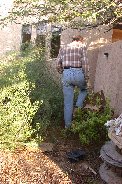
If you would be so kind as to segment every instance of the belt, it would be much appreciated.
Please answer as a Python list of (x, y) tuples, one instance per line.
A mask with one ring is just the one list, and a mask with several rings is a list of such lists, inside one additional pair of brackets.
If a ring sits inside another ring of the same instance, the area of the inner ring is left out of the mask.
[(82, 68), (80, 67), (68, 66), (64, 66), (64, 69), (77, 68)]

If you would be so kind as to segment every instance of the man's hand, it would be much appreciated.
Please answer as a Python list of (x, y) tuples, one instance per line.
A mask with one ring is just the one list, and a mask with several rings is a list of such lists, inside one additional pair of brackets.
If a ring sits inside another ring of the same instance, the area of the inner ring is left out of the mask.
[(60, 65), (57, 66), (57, 70), (61, 75), (63, 72), (63, 67)]

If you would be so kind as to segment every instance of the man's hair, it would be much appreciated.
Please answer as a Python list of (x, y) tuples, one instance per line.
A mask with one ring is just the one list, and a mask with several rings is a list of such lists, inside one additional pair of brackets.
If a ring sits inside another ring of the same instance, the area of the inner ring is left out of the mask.
[(83, 39), (84, 38), (80, 35), (75, 35), (72, 37), (72, 41), (82, 41)]

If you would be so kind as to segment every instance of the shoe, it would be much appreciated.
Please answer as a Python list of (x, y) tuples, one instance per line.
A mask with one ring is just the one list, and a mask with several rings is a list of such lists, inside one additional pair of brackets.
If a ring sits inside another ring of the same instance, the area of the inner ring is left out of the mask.
[(70, 126), (65, 125), (65, 129), (67, 130), (71, 128), (71, 124)]

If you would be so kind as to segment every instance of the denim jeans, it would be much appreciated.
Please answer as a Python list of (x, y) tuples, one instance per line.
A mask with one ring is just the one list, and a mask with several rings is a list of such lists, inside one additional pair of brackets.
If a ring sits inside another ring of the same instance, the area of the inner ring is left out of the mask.
[(65, 127), (70, 127), (70, 126), (72, 122), (72, 118), (74, 102), (74, 88), (77, 86), (79, 89), (79, 94), (77, 98), (77, 100), (75, 106), (80, 107), (82, 107), (86, 96), (87, 95), (86, 84), (83, 72), (81, 68), (72, 68), (68, 69), (64, 69), (62, 76), (63, 91), (64, 97), (64, 115)]

